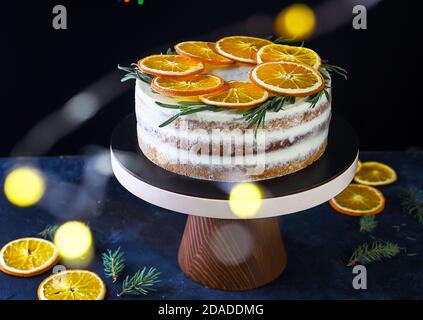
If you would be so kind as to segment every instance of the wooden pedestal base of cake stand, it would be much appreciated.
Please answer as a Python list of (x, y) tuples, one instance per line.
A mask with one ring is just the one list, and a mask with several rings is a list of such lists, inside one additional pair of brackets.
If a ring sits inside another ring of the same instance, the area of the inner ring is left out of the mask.
[(283, 271), (286, 265), (286, 254), (279, 227), (278, 216), (302, 211), (311, 208), (329, 200), (347, 187), (355, 175), (358, 158), (358, 144), (355, 133), (349, 125), (337, 116), (332, 117), (327, 149), (320, 159), (301, 171), (282, 177), (254, 182), (264, 193), (260, 208), (253, 219), (243, 220), (233, 214), (229, 205), (229, 193), (236, 184), (227, 182), (217, 182), (190, 178), (167, 171), (150, 162), (139, 149), (136, 137), (136, 123), (134, 114), (122, 120), (114, 130), (111, 141), (111, 159), (113, 171), (118, 181), (130, 192), (141, 199), (158, 206), (172, 211), (187, 214), (188, 218), (179, 250), (178, 259), (182, 271), (192, 279), (208, 287), (226, 290), (246, 290), (262, 286), (277, 278)]
[(276, 279), (283, 271), (286, 265), (286, 257), (284, 244), (281, 237), (280, 229), (277, 217), (260, 219), (244, 220), (208, 218), (190, 215), (189, 214), (179, 250), (178, 259), (182, 271), (192, 279), (208, 287), (232, 291), (240, 291), (262, 286)]

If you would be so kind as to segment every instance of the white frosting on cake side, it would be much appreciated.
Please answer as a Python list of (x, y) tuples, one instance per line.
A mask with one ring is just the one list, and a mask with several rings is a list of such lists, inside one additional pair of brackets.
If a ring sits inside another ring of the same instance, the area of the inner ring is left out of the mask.
[[(286, 129), (282, 128), (270, 130), (265, 130), (266, 140), (266, 145), (270, 144), (276, 141), (287, 139), (292, 142), (297, 137), (309, 132), (316, 130), (320, 126), (328, 121), (331, 116), (331, 111), (329, 107), (318, 116), (309, 121), (306, 122), (301, 125), (294, 126)], [(192, 137), (192, 132), (189, 130), (182, 130), (170, 125), (159, 129), (159, 124), (166, 120), (161, 118), (154, 122), (155, 112), (145, 112), (142, 117), (137, 115), (137, 121), (138, 125), (149, 130), (145, 130), (147, 135), (156, 135), (160, 133), (160, 136), (164, 138), (171, 138), (177, 136), (188, 139)], [(208, 140), (210, 133), (205, 130), (196, 130), (197, 138), (201, 141)], [(234, 130), (231, 133), (233, 137), (241, 137), (245, 134), (239, 130)]]
[[(169, 143), (164, 143), (157, 140), (157, 136), (147, 133), (142, 127), (137, 125), (138, 139), (142, 139), (145, 144), (153, 148), (160, 150), (161, 160), (171, 163), (188, 163), (196, 165), (206, 165), (212, 167), (216, 167), (229, 168), (238, 163), (246, 163), (256, 165), (261, 155), (252, 154), (246, 155), (236, 155), (231, 157), (225, 156), (202, 154), (198, 154), (178, 148)], [(275, 166), (279, 166), (294, 160), (305, 158), (319, 149), (326, 143), (328, 132), (328, 127), (320, 132), (304, 139), (300, 142), (289, 147), (265, 153), (265, 164), (266, 168), (271, 168)]]
[[(194, 121), (212, 125), (213, 129), (223, 129), (235, 123), (244, 130), (232, 131), (231, 136), (239, 143), (243, 138), (247, 129), (247, 124), (240, 113), (230, 109), (219, 112), (205, 111), (184, 116), (180, 118), (179, 127), (175, 127), (173, 123), (159, 129), (159, 125), (178, 112), (178, 110), (160, 107), (155, 103), (177, 104), (177, 100), (153, 92), (148, 84), (137, 79), (135, 92), (138, 139), (146, 146), (154, 150), (162, 162), (181, 163), (181, 159), (187, 163), (208, 166), (213, 170), (221, 170), (230, 169), (234, 164), (243, 163), (256, 163), (258, 155), (254, 154), (245, 155), (233, 154), (214, 154), (204, 153), (198, 154), (198, 148), (189, 149), (178, 147), (181, 139), (207, 144), (210, 140), (210, 132), (204, 129), (181, 129), (182, 125)], [(297, 98), (294, 104), (290, 105), (288, 109), (277, 112), (267, 112), (265, 121), (284, 121), (289, 123), (289, 127), (269, 127), (259, 132), (265, 143), (265, 148), (275, 145), (277, 146), (264, 153), (266, 169), (305, 159), (319, 150), (327, 143), (328, 127), (331, 115), (330, 101), (323, 94), (314, 108), (321, 111), (309, 119), (304, 116), (310, 112), (310, 103), (304, 98)], [(226, 81), (234, 80), (248, 81), (248, 74), (252, 67), (236, 66), (212, 70), (207, 72), (223, 77)], [(290, 142), (282, 146), (283, 141)]]

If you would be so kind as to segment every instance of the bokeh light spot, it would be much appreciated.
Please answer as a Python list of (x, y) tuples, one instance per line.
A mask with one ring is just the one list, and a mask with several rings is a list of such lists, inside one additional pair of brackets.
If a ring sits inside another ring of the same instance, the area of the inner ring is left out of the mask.
[(54, 241), (64, 262), (69, 266), (76, 267), (82, 267), (87, 265), (90, 263), (93, 253), (93, 239), (91, 231), (87, 225), (78, 221), (71, 221), (63, 224), (57, 230), (54, 237)]
[(263, 192), (256, 184), (252, 183), (239, 183), (234, 186), (230, 193), (229, 200), (229, 205), (233, 213), (237, 216), (241, 218), (249, 218), (253, 217), (257, 214), (260, 209), (262, 205)]
[(43, 175), (37, 168), (29, 167), (20, 167), (13, 170), (6, 177), (4, 184), (4, 192), (8, 200), (13, 204), (20, 207), (28, 207), (36, 204), (41, 199), (45, 192), (45, 181)]
[(274, 26), (275, 32), (278, 36), (283, 37), (289, 39), (301, 40), (309, 38), (313, 32), (316, 24), (316, 21), (314, 12), (309, 6), (305, 4), (298, 3), (289, 6), (281, 11), (276, 18)]

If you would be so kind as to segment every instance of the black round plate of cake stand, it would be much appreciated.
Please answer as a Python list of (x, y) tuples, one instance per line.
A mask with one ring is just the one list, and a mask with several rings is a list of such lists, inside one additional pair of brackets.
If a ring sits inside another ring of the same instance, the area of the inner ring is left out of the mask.
[[(229, 204), (229, 194), (236, 183), (205, 180), (180, 175), (161, 168), (146, 158), (138, 147), (135, 114), (131, 114), (122, 120), (113, 131), (111, 142), (111, 159), (113, 171), (118, 181), (130, 192), (141, 199), (163, 208), (189, 215), (180, 248), (178, 258), (180, 267), (190, 278), (209, 287), (227, 290), (245, 290), (261, 286), (273, 280), (281, 274), (286, 264), (285, 250), (279, 228), (278, 216), (301, 211), (314, 207), (329, 200), (347, 187), (354, 177), (358, 159), (358, 141), (355, 133), (348, 123), (336, 115), (332, 116), (329, 132), (328, 145), (324, 154), (315, 162), (302, 170), (285, 176), (254, 182), (264, 192), (259, 211), (250, 219), (241, 218), (233, 213)], [(245, 248), (246, 238), (252, 243), (249, 254), (239, 255)]]
[[(230, 191), (236, 183), (228, 182), (218, 182), (193, 178), (170, 172), (156, 165), (146, 158), (139, 148), (137, 140), (135, 115), (129, 115), (120, 122), (113, 132), (111, 143), (112, 164), (115, 175), (122, 185), (137, 196), (154, 204), (177, 212), (218, 218), (237, 219), (228, 206), (228, 199)], [(256, 214), (254, 218), (260, 218), (291, 213), (304, 210), (315, 206), (328, 200), (345, 188), (353, 178), (358, 158), (358, 141), (352, 128), (338, 116), (333, 115), (329, 132), (328, 145), (324, 154), (313, 164), (297, 172), (285, 176), (255, 182), (264, 192), (262, 209)], [(155, 195), (154, 199), (149, 197), (151, 193)]]

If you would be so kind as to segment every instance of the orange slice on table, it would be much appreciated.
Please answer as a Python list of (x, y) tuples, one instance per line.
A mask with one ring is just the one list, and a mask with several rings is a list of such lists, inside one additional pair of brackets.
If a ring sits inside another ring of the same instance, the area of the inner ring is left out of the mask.
[(152, 89), (155, 91), (168, 96), (196, 96), (205, 94), (216, 91), (224, 86), (224, 80), (218, 76), (210, 75), (195, 75), (185, 79), (171, 78), (166, 78), (158, 77), (154, 78), (151, 84)]
[(278, 94), (301, 97), (311, 95), (324, 89), (325, 83), (323, 78), (319, 71), (302, 63), (294, 62), (283, 61), (279, 62), (269, 62), (258, 65), (251, 70), (250, 77), (253, 82), (267, 90)]
[(350, 184), (345, 190), (329, 201), (329, 203), (336, 211), (353, 216), (374, 215), (383, 211), (385, 204), (385, 199), (382, 193), (375, 188), (369, 186), (356, 184)]
[(260, 48), (266, 45), (272, 44), (272, 42), (268, 40), (253, 37), (241, 36), (233, 36), (229, 37), (226, 37), (216, 42), (216, 51), (221, 55), (233, 60), (246, 63), (257, 63), (257, 53)]
[(206, 104), (211, 105), (222, 107), (233, 108), (245, 108), (254, 106), (259, 104), (267, 100), (269, 96), (269, 93), (261, 88), (252, 83), (248, 82), (232, 81), (228, 81), (224, 89), (218, 92), (205, 95), (199, 97), (202, 102)]
[(359, 170), (354, 178), (355, 182), (367, 185), (380, 186), (390, 184), (397, 180), (397, 175), (395, 171), (390, 167), (384, 164), (377, 162), (365, 162), (361, 164), (360, 170)]
[(271, 44), (263, 47), (258, 51), (257, 55), (257, 59), (258, 63), (272, 62), (283, 61), (291, 61), (300, 62), (312, 67), (317, 70), (321, 65), (321, 59), (319, 55), (314, 51), (310, 49), (302, 47), (293, 46), (277, 44)]
[(0, 270), (8, 274), (20, 277), (31, 277), (42, 273), (52, 268), (56, 264), (59, 259), (58, 250), (52, 242), (43, 239), (35, 238), (22, 238), (10, 242), (3, 247), (0, 251)]
[(215, 43), (211, 42), (195, 41), (188, 41), (186, 42), (182, 42), (175, 45), (175, 49), (178, 54), (189, 57), (193, 59), (198, 60), (204, 63), (207, 63), (215, 65), (224, 65), (233, 64), (234, 61), (216, 53), (215, 50)]
[(106, 293), (106, 287), (104, 283), (98, 275), (92, 272), (85, 270), (66, 270), (52, 275), (45, 279), (38, 287), (38, 296), (39, 300), (103, 300)]
[(142, 59), (138, 63), (138, 68), (145, 73), (157, 76), (170, 77), (181, 77), (188, 76), (200, 73), (204, 70), (204, 64), (201, 62), (192, 59), (188, 57), (177, 55), (152, 55)]

